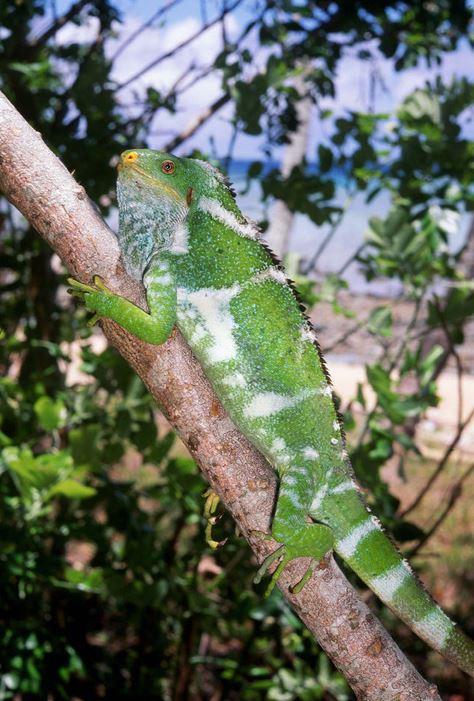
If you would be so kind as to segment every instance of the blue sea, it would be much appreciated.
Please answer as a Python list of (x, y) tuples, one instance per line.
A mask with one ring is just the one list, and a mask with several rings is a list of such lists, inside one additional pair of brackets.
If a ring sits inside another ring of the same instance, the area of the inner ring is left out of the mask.
[[(390, 209), (390, 197), (387, 192), (383, 192), (367, 205), (364, 193), (359, 194), (352, 200), (340, 225), (331, 241), (319, 259), (317, 273), (321, 275), (338, 271), (344, 263), (358, 248), (364, 240), (370, 218), (374, 216), (385, 217)], [(261, 192), (258, 182), (254, 181), (247, 191), (246, 174), (250, 161), (234, 160), (229, 168), (229, 176), (234, 185), (240, 208), (249, 216), (258, 221), (267, 218), (271, 212), (271, 204), (261, 202)], [(289, 245), (289, 250), (298, 254), (307, 260), (314, 253), (329, 230), (329, 225), (318, 227), (305, 215), (297, 214), (294, 219)], [(368, 293), (380, 296), (393, 296), (400, 292), (400, 283), (395, 280), (379, 280), (368, 283), (354, 262), (343, 274), (354, 293)], [(458, 250), (464, 244), (469, 224), (469, 216), (465, 215), (460, 218), (458, 230), (449, 236), (449, 246), (452, 251)], [(332, 176), (337, 187), (336, 204), (342, 207), (347, 199), (349, 182), (345, 173), (334, 171)], [(264, 172), (278, 167), (278, 163), (268, 162), (264, 168)]]

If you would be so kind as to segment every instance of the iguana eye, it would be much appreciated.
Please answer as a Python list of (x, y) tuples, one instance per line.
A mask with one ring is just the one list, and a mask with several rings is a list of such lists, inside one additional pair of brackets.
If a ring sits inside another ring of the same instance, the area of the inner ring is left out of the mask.
[(166, 160), (162, 162), (161, 168), (163, 173), (168, 174), (172, 174), (175, 170), (175, 163), (170, 160)]

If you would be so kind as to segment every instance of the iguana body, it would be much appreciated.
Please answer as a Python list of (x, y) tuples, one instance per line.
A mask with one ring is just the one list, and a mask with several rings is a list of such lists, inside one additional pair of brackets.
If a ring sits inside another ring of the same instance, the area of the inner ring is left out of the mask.
[(424, 640), (468, 672), (474, 675), (474, 645), (431, 599), (363, 503), (348, 460), (330, 383), (313, 333), (280, 267), (257, 238), (256, 227), (243, 216), (223, 175), (206, 163), (148, 150), (122, 153), (118, 186), (120, 224), (118, 234), (125, 266), (131, 275), (145, 284), (149, 314), (109, 291), (97, 278), (95, 287), (71, 283), (96, 315), (110, 317), (141, 339), (158, 344), (166, 340), (176, 322), (205, 371), (224, 407), (247, 438), (265, 455), (280, 477), (279, 495), (272, 526), (272, 537), (281, 545), (277, 553), (281, 560), (275, 578), (290, 559), (307, 555), (319, 561), (332, 547), (374, 592)]

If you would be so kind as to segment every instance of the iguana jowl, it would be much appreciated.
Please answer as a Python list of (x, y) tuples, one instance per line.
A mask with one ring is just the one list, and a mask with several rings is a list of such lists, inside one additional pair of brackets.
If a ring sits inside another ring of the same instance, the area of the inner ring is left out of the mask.
[[(329, 379), (312, 329), (303, 315), (284, 273), (258, 238), (256, 227), (241, 213), (226, 178), (206, 162), (149, 150), (126, 150), (120, 158), (118, 183), (119, 223), (118, 237), (126, 270), (145, 285), (149, 314), (109, 290), (96, 276), (92, 286), (70, 280), (73, 290), (98, 317), (110, 317), (140, 339), (156, 344), (165, 342), (176, 323), (196, 355), (220, 400), (237, 426), (266, 457), (279, 475), (279, 492), (271, 533), (280, 546), (263, 565), (263, 572), (274, 559), (281, 558), (272, 583), (291, 559), (304, 556), (318, 561), (333, 548), (361, 578), (419, 636), (467, 672), (474, 675), (474, 645), (432, 600), (363, 502), (348, 459)], [(312, 573), (312, 566), (298, 586), (302, 587)]]

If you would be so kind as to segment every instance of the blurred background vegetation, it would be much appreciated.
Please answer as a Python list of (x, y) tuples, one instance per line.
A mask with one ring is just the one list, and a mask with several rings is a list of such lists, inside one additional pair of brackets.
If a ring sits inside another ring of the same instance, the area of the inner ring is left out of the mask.
[[(123, 148), (148, 146), (207, 157), (232, 175), (243, 207), (255, 216), (294, 277), (318, 331), (340, 394), (354, 467), (371, 504), (443, 606), (473, 635), (474, 554), (470, 532), (472, 505), (474, 360), (468, 343), (472, 336), (474, 248), (472, 110), (474, 87), (468, 73), (472, 8), (465, 0), (431, 2), (244, 0), (142, 2), (103, 0), (4, 0), (0, 5), (0, 87), (71, 170), (113, 225), (116, 220), (114, 189), (116, 156)], [(0, 283), (3, 338), (0, 350), (0, 701), (124, 699), (284, 701), (353, 698), (350, 689), (276, 592), (266, 601), (252, 582), (255, 565), (227, 515), (218, 524), (226, 547), (212, 553), (205, 543), (202, 510), (203, 479), (139, 381), (66, 296), (62, 264), (3, 198), (0, 202)], [(446, 700), (471, 699), (467, 679), (422, 643), (363, 591), (420, 671), (438, 683)]]

